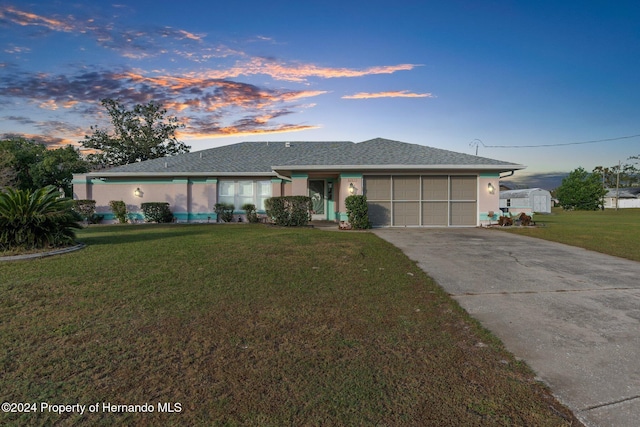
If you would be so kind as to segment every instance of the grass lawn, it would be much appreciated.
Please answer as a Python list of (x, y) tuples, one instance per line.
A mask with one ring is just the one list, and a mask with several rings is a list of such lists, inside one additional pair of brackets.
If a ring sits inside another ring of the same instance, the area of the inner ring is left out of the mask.
[(640, 261), (640, 209), (627, 209), (596, 211), (565, 211), (560, 208), (554, 208), (551, 215), (535, 215), (535, 222), (545, 227), (500, 227), (499, 229), (525, 235), (563, 243), (633, 260)]
[[(579, 425), (571, 413), (551, 397), (526, 366), (504, 350), (502, 344), (474, 321), (399, 250), (372, 234), (242, 225), (163, 225), (93, 226), (80, 232), (78, 237), (89, 246), (78, 252), (42, 259), (0, 263), (0, 397), (3, 402), (37, 403), (37, 413), (0, 413), (0, 424), (41, 425), (233, 425), (266, 426), (299, 425), (519, 425), (542, 426)], [(98, 411), (82, 415), (41, 412), (40, 403), (98, 405)], [(102, 404), (132, 405), (153, 404), (153, 413), (110, 412)], [(176, 413), (159, 412), (158, 403), (169, 403)]]

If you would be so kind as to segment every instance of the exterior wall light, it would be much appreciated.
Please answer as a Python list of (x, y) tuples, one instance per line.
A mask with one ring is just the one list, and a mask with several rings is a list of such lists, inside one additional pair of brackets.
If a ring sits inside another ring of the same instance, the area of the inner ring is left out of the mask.
[(350, 183), (349, 187), (348, 188), (349, 194), (353, 195), (354, 194), (355, 194), (356, 189), (353, 183), (354, 182)]
[(138, 197), (142, 197), (143, 193), (140, 189), (141, 188), (136, 188), (136, 190), (134, 192), (134, 196)]
[(488, 183), (488, 190), (489, 194), (494, 194), (495, 192), (495, 187), (491, 184), (493, 183)]

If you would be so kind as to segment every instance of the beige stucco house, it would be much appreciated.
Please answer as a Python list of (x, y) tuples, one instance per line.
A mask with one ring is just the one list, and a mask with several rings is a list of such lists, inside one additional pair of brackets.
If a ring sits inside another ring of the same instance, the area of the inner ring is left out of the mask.
[(419, 145), (378, 138), (358, 143), (345, 141), (329, 142), (246, 142), (132, 164), (75, 176), (73, 182), (74, 199), (95, 199), (98, 213), (104, 215), (106, 221), (113, 221), (113, 215), (109, 209), (109, 200), (122, 200), (127, 204), (132, 220), (143, 220), (139, 205), (144, 202), (168, 202), (177, 222), (215, 222), (214, 205), (219, 202), (232, 203), (236, 208), (236, 218), (242, 219), (244, 212), (239, 208), (246, 203), (253, 203), (264, 213), (264, 201), (269, 197), (285, 195), (309, 195), (313, 201), (313, 219), (336, 221), (347, 219), (345, 198), (352, 194), (364, 194), (368, 198), (370, 218), (375, 226), (477, 226), (489, 222), (489, 212), (499, 213), (499, 180), (502, 174), (512, 174), (515, 170), (524, 169), (523, 165)]

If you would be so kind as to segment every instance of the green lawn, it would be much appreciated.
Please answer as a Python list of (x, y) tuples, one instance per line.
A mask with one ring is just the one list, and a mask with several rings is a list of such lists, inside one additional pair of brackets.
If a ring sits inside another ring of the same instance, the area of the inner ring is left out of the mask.
[[(481, 327), (395, 247), (371, 234), (227, 224), (223, 225), (164, 225), (92, 226), (78, 235), (88, 247), (70, 254), (29, 261), (0, 263), (0, 397), (3, 402), (37, 403), (37, 413), (0, 413), (0, 424), (43, 425), (233, 425), (266, 426), (299, 425), (579, 425), (571, 413), (551, 397), (526, 366), (504, 350), (502, 344)], [(98, 405), (98, 412), (81, 415), (41, 412), (40, 403)], [(154, 405), (154, 413), (107, 412), (103, 405)], [(159, 412), (157, 403), (171, 403), (175, 413)]]
[(503, 227), (499, 229), (525, 235), (558, 242), (633, 260), (640, 261), (640, 209), (609, 209), (602, 211), (565, 211), (560, 208), (554, 208), (551, 215), (536, 214), (534, 218), (539, 227)]

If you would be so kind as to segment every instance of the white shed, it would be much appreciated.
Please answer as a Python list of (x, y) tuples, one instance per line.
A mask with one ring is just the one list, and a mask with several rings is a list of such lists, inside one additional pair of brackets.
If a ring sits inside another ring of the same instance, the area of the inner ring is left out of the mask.
[(551, 213), (551, 196), (549, 191), (538, 188), (531, 188), (529, 189), (522, 189), (501, 191), (499, 197), (499, 207), (504, 212), (509, 212), (513, 214), (518, 214), (523, 212), (529, 215), (534, 212), (541, 213)]
[(640, 187), (629, 187), (631, 188), (607, 189), (607, 193), (604, 197), (604, 208), (640, 208)]

